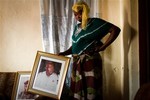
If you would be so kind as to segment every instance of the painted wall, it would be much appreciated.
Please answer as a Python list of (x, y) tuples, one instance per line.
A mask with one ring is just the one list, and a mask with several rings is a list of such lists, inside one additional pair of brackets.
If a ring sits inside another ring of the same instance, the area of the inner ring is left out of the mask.
[(133, 100), (134, 97), (139, 87), (139, 65), (138, 36), (138, 1), (136, 0), (102, 0), (101, 6), (102, 14), (102, 18), (107, 20), (113, 23), (121, 28), (121, 32), (119, 36), (115, 42), (105, 51), (102, 53), (104, 62), (104, 67), (103, 65), (104, 71), (104, 96), (105, 100)]
[[(139, 25), (138, 20), (138, 0), (126, 0), (128, 1), (124, 1), (124, 17), (125, 15), (124, 19), (127, 23), (126, 22), (126, 26), (127, 24), (130, 31), (129, 38), (128, 36), (128, 41), (126, 39), (127, 38), (123, 36), (124, 40), (126, 40), (126, 41), (123, 42), (126, 42), (126, 46), (125, 50), (130, 50), (124, 55), (128, 55), (128, 57), (126, 57), (128, 61), (128, 67), (129, 83), (129, 100), (133, 100), (134, 97), (136, 93), (139, 88), (139, 32), (138, 23)], [(127, 34), (127, 32), (124, 32), (124, 34)], [(125, 29), (125, 23), (124, 25), (124, 29)], [(130, 10), (129, 7), (129, 3), (130, 5)], [(123, 78), (125, 79), (124, 81), (127, 79)], [(130, 21), (129, 19), (130, 17)], [(126, 92), (128, 92), (127, 90)], [(128, 15), (128, 18), (127, 16)]]
[(121, 5), (119, 1), (120, 0), (103, 0), (101, 5), (102, 7), (102, 18), (116, 25), (121, 28), (121, 33), (120, 33), (118, 38), (103, 52), (102, 51), (103, 63), (103, 75), (104, 93), (104, 100), (122, 100), (122, 87), (121, 83), (122, 77), (122, 45), (121, 46), (122, 40), (122, 25), (121, 21), (122, 21), (121, 9)]
[(40, 8), (39, 1), (37, 0), (0, 0), (0, 72), (9, 72), (20, 71), (31, 70), (35, 59), (35, 57), (37, 50), (42, 50), (42, 38), (40, 20)]

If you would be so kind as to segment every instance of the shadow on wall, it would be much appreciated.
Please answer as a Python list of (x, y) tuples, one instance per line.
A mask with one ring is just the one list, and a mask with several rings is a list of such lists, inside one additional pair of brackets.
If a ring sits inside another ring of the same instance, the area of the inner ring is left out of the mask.
[[(107, 49), (108, 51), (104, 56), (106, 57), (104, 58), (103, 56), (103, 62), (104, 60), (105, 64), (103, 67), (104, 70), (103, 71), (104, 78), (103, 82), (104, 88), (103, 93), (104, 91), (104, 100), (113, 100), (111, 99), (118, 100), (129, 100), (129, 93), (130, 93), (129, 89), (130, 85), (128, 84), (132, 83), (128, 81), (131, 80), (131, 82), (133, 78), (132, 78), (134, 73), (132, 73), (132, 66), (130, 64), (133, 62), (131, 47), (133, 45), (132, 43), (134, 39), (137, 34), (137, 31), (131, 26), (129, 22), (130, 22), (128, 17), (129, 15), (127, 11), (124, 11), (124, 20), (123, 18), (124, 23), (122, 31), (123, 35), (123, 40), (124, 59), (123, 65), (125, 66), (121, 66), (121, 69), (117, 67), (114, 66), (110, 63), (112, 59), (111, 54), (112, 51), (111, 46)], [(120, 85), (122, 84), (118, 84), (118, 81), (116, 77), (115, 79), (116, 73), (116, 71), (118, 71), (117, 74), (119, 72), (118, 70), (123, 70), (124, 75), (123, 76), (123, 87), (120, 87), (124, 90), (123, 91), (119, 88), (118, 88), (116, 84)], [(129, 79), (129, 75), (130, 77), (132, 79)], [(130, 73), (128, 72), (131, 71)], [(134, 49), (136, 49), (135, 47)], [(132, 61), (129, 61), (130, 60)], [(123, 93), (125, 94), (122, 94)]]
[(124, 19), (123, 36), (123, 44), (124, 56), (123, 60), (124, 59), (123, 65), (124, 65), (123, 67), (124, 75), (123, 83), (124, 81), (123, 86), (124, 84), (123, 89), (124, 89), (123, 92), (124, 93), (123, 96), (123, 100), (129, 100), (129, 92), (130, 94), (129, 87), (130, 87), (129, 84), (130, 84), (129, 79), (130, 81), (129, 77), (131, 78), (133, 73), (130, 73), (132, 70), (131, 66), (128, 64), (132, 63), (132, 57), (131, 53), (133, 53), (129, 50), (131, 49), (131, 45), (132, 41), (137, 33), (137, 32), (134, 28), (133, 29), (129, 23), (129, 19), (128, 17), (129, 15), (127, 11), (125, 9), (124, 13), (124, 17), (123, 21)]

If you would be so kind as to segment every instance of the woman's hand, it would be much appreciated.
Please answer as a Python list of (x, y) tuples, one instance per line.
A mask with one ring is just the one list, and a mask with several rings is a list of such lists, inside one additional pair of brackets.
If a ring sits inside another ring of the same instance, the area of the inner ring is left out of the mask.
[(65, 56), (65, 53), (63, 52), (61, 52), (56, 55), (60, 56)]
[(63, 56), (72, 54), (72, 45), (69, 49), (63, 52), (58, 53), (57, 55), (58, 55), (61, 56), (59, 55)]

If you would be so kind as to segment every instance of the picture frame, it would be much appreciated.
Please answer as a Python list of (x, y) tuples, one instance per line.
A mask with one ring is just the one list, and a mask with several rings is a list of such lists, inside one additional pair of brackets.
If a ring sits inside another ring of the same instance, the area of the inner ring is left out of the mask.
[[(54, 54), (46, 52), (41, 51), (37, 51), (37, 52), (34, 64), (31, 75), (28, 90), (30, 92), (44, 96), (46, 96), (55, 99), (59, 100), (61, 96), (64, 83), (68, 68), (70, 61), (70, 57), (61, 56)], [(52, 73), (49, 69), (51, 68), (53, 71)], [(52, 74), (47, 74), (50, 73)], [(51, 67), (52, 66), (54, 67)]]
[(31, 100), (35, 100), (36, 97), (37, 99), (38, 95), (31, 93), (28, 92), (28, 86), (30, 79), (31, 71), (19, 71), (17, 72), (16, 73), (16, 74), (13, 88), (11, 98), (11, 100), (25, 100), (26, 99)]

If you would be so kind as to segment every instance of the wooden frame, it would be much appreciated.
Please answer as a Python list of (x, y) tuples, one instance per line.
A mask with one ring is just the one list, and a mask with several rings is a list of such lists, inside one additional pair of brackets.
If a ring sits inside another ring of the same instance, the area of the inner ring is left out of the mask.
[(18, 71), (16, 74), (14, 84), (12, 93), (11, 100), (23, 100), (27, 99), (30, 100), (34, 100), (37, 96), (37, 95), (30, 93), (27, 91), (28, 87), (28, 85), (30, 77), (31, 72), (29, 71)]
[[(68, 57), (63, 56), (59, 56), (55, 54), (48, 53), (46, 52), (38, 51), (36, 57), (33, 68), (30, 80), (28, 91), (31, 92), (41, 95), (56, 99), (60, 99), (64, 83), (66, 75), (70, 61), (70, 58)], [(48, 73), (47, 71), (49, 67), (46, 67), (50, 65), (46, 65), (49, 63), (52, 63), (54, 70), (53, 70), (54, 72), (50, 74), (46, 74)]]

